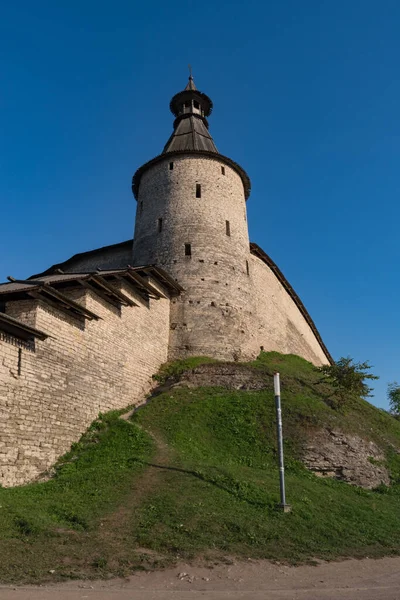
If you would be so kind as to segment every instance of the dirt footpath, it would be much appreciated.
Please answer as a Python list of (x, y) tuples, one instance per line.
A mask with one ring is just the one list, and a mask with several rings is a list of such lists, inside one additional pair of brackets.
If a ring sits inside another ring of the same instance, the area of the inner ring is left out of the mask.
[(294, 600), (400, 600), (400, 557), (396, 558), (352, 560), (335, 563), (320, 563), (316, 566), (289, 567), (264, 561), (256, 561), (238, 562), (231, 565), (218, 565), (213, 568), (197, 567), (183, 564), (176, 568), (150, 573), (139, 573), (126, 580), (117, 580), (89, 582), (74, 582), (36, 587), (0, 587), (0, 600), (190, 600)]

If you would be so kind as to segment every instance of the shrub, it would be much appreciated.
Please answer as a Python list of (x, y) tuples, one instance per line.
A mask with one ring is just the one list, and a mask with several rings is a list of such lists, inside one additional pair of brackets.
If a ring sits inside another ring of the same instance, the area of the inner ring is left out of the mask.
[(396, 417), (400, 417), (400, 386), (397, 381), (388, 384), (387, 396), (388, 396), (390, 410)]
[(332, 365), (324, 365), (318, 369), (335, 389), (336, 403), (340, 406), (344, 404), (349, 400), (360, 397), (365, 399), (372, 396), (372, 389), (366, 382), (366, 380), (375, 380), (380, 378), (368, 372), (371, 368), (368, 362), (356, 362), (350, 357), (342, 357)]

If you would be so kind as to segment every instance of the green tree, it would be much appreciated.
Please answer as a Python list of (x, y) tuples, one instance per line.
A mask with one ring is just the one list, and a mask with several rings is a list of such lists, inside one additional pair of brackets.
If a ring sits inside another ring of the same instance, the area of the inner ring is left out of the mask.
[(387, 395), (389, 402), (390, 411), (396, 416), (400, 416), (400, 385), (396, 381), (388, 384)]
[(375, 380), (380, 378), (368, 372), (372, 368), (368, 361), (362, 362), (356, 362), (350, 357), (342, 357), (331, 365), (325, 365), (319, 368), (319, 370), (336, 390), (336, 404), (342, 405), (352, 398), (359, 397), (365, 398), (373, 396), (371, 387), (366, 382), (366, 380)]

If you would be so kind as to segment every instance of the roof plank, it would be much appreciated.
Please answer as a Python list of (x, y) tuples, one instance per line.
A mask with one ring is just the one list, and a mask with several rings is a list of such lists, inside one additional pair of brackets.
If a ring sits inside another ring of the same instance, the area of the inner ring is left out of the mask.
[(75, 313), (77, 315), (89, 320), (100, 320), (99, 316), (66, 296), (49, 285), (44, 285), (26, 293), (30, 296), (44, 301), (50, 305), (65, 312), (67, 314)]
[(90, 282), (94, 282), (104, 290), (106, 294), (108, 294), (114, 298), (119, 302), (127, 306), (138, 306), (132, 299), (127, 296), (121, 291), (113, 287), (110, 283), (105, 280), (101, 273), (91, 276), (89, 280)]
[(28, 339), (35, 338), (42, 340), (42, 341), (49, 337), (47, 334), (28, 325), (4, 313), (0, 313), (0, 330), (4, 331), (10, 335), (20, 338), (24, 340)]
[(137, 286), (138, 286), (153, 298), (158, 299), (162, 294), (152, 286), (132, 268), (130, 266), (124, 275), (133, 280)]
[(121, 306), (121, 302), (112, 298), (111, 296), (106, 294), (102, 290), (97, 287), (93, 286), (88, 280), (79, 280), (78, 283), (83, 287), (88, 290), (89, 290), (102, 299), (119, 310)]

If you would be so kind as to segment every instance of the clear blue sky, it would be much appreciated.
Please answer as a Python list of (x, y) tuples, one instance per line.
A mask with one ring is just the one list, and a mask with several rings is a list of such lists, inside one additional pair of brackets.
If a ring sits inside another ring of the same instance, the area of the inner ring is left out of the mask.
[(400, 5), (399, 1), (343, 0), (268, 0), (223, 0), (206, 4), (187, 0), (150, 2), (73, 0), (66, 2), (20, 0), (2, 4), (0, 27), (0, 191), (1, 210), (0, 276), (26, 277), (79, 252), (132, 237), (135, 203), (130, 190), (131, 178), (137, 167), (160, 152), (171, 131), (173, 118), (168, 109), (170, 97), (186, 84), (188, 63), (192, 63), (196, 84), (215, 101), (209, 128), (220, 151), (240, 163), (252, 178), (253, 191), (248, 203), (250, 235), (276, 261), (309, 310), (334, 358), (349, 354), (357, 360), (369, 360), (380, 377), (373, 402), (386, 407), (386, 382), (400, 379), (399, 262), (400, 54)]

